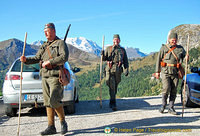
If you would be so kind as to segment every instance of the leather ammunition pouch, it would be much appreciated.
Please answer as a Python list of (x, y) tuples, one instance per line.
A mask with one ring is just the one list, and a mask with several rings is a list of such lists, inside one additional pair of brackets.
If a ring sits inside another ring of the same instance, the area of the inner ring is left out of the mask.
[(161, 67), (166, 67), (167, 63), (166, 63), (162, 61), (161, 61), (160, 65), (161, 63)]

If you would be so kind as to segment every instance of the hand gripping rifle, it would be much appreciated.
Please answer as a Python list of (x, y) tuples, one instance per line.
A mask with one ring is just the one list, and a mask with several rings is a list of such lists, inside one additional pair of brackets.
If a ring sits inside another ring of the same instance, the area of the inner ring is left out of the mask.
[(183, 94), (182, 103), (182, 119), (183, 117), (184, 112), (184, 108), (185, 102), (184, 104), (185, 100), (185, 94), (186, 86), (187, 74), (187, 70), (188, 60), (189, 50), (189, 46), (188, 48), (189, 44), (189, 36), (188, 34), (188, 38), (186, 50), (187, 50), (186, 53), (186, 59), (185, 70), (185, 74), (184, 87), (182, 94)]

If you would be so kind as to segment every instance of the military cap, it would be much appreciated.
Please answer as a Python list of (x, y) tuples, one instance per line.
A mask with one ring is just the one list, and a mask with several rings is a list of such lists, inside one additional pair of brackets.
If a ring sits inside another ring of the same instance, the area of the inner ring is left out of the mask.
[(46, 25), (45, 23), (45, 28), (44, 29), (50, 28), (55, 29), (55, 25), (52, 23), (47, 23)]
[(178, 36), (177, 33), (170, 33), (169, 38), (169, 39), (176, 38), (177, 40)]
[(115, 34), (113, 37), (113, 39), (116, 38), (120, 39), (120, 38), (119, 34)]

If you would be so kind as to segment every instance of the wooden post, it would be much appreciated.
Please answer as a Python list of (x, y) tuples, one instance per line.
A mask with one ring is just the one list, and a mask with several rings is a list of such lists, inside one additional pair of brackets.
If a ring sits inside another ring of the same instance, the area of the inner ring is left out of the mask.
[[(101, 55), (100, 69), (100, 108), (102, 108), (102, 89), (101, 82), (102, 78), (101, 80), (102, 74), (102, 67), (103, 59), (103, 55)], [(104, 49), (104, 39), (105, 37), (103, 35), (102, 48), (102, 52)]]
[[(22, 78), (23, 66), (23, 62), (21, 62), (21, 70), (20, 81), (20, 85), (19, 100), (19, 110), (18, 119), (18, 123), (17, 136), (19, 136), (20, 132), (20, 121), (21, 107), (22, 95), (21, 97), (22, 93)], [(27, 35), (27, 31), (25, 34), (24, 44), (22, 56), (24, 56), (25, 52), (26, 43)]]
[(189, 33), (188, 35), (188, 39), (186, 49), (186, 59), (185, 70), (185, 74), (184, 87), (183, 92), (182, 105), (182, 117), (183, 119), (184, 109), (185, 95), (186, 86), (187, 74), (187, 68), (188, 62), (189, 50), (189, 46), (188, 48), (189, 44)]

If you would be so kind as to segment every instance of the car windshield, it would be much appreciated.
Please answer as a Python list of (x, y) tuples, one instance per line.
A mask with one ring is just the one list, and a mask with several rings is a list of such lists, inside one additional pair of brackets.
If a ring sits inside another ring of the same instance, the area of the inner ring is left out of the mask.
[[(23, 67), (23, 72), (39, 72), (40, 66), (39, 68), (39, 63), (35, 63), (37, 64), (32, 64), (28, 65), (24, 64)], [(21, 70), (21, 61), (19, 60), (17, 60), (13, 66), (11, 70), (13, 72), (20, 72)]]

